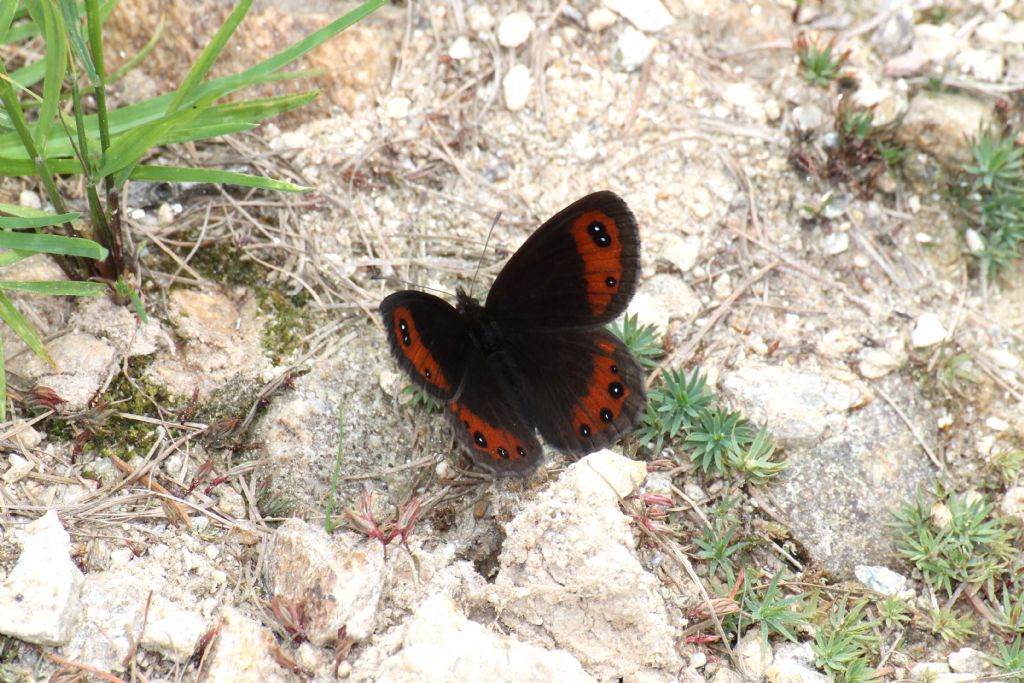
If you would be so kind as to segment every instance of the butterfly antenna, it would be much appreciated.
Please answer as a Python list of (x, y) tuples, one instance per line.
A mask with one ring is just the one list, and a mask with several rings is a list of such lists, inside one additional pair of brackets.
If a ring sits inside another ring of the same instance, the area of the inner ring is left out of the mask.
[(486, 237), (484, 247), (475, 269), (473, 277), (470, 284), (469, 293), (471, 297), (473, 290), (482, 263), (483, 257), (486, 252), (489, 241), (494, 230), (501, 217), (502, 213), (500, 211), (496, 213)]

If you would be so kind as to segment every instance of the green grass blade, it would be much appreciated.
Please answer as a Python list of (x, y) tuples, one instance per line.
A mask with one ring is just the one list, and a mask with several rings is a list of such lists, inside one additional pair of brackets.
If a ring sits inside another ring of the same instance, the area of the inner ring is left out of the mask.
[(247, 85), (259, 81), (274, 72), (291, 63), (388, 3), (388, 0), (368, 0), (347, 14), (255, 66), (233, 77), (229, 77), (223, 80), (238, 79)]
[(231, 121), (238, 122), (256, 123), (303, 106), (313, 100), (318, 95), (318, 91), (309, 91), (301, 93), (220, 104), (207, 110), (196, 119), (196, 125), (205, 125), (209, 122)]
[(244, 18), (252, 4), (252, 0), (242, 0), (232, 12), (200, 54), (176, 92), (174, 98), (167, 109), (170, 114), (177, 111), (206, 77), (210, 69), (219, 57), (231, 36)]
[(72, 52), (85, 71), (90, 83), (94, 86), (99, 85), (100, 81), (99, 75), (93, 62), (90, 52), (87, 48), (81, 28), (78, 10), (80, 4), (74, 0), (58, 0), (58, 4), (69, 39)]
[(41, 26), (45, 43), (45, 75), (43, 83), (43, 95), (33, 135), (37, 148), (43, 149), (51, 127), (55, 123), (67, 68), (67, 50), (63, 21), (49, 0), (23, 0), (32, 17)]
[(40, 216), (22, 217), (0, 217), (0, 229), (15, 229), (38, 228), (61, 224), (67, 222), (78, 219), (81, 214), (77, 211), (58, 215), (48, 214)]
[[(38, 169), (29, 159), (13, 159), (0, 157), (0, 176), (18, 177), (23, 176), (35, 176)], [(77, 175), (82, 173), (81, 165), (77, 159), (50, 159), (47, 166), (51, 172), (59, 174)]]
[(167, 117), (150, 124), (141, 126), (128, 134), (120, 136), (112, 140), (111, 145), (105, 152), (97, 175), (101, 177), (114, 174), (134, 165), (146, 152), (165, 138), (172, 129), (179, 125), (185, 126), (200, 113), (195, 109), (188, 109), (178, 114)]
[(336, 524), (332, 518), (334, 507), (334, 498), (338, 488), (338, 484), (344, 453), (344, 441), (345, 437), (344, 416), (344, 404), (339, 400), (338, 409), (338, 446), (336, 450), (336, 456), (330, 484), (325, 505), (325, 528), (328, 534), (333, 534)]
[(57, 370), (57, 365), (50, 356), (45, 346), (33, 327), (15, 307), (6, 294), (0, 291), (0, 317), (29, 347), (38, 356)]
[(130, 299), (132, 303), (137, 315), (144, 324), (148, 324), (149, 320), (142, 301), (137, 292), (126, 282), (119, 277), (114, 284), (115, 291), (124, 298)]
[(22, 88), (29, 88), (44, 79), (46, 66), (45, 60), (40, 59), (32, 62), (10, 74), (10, 78)]
[(212, 169), (173, 167), (161, 166), (137, 166), (130, 178), (136, 181), (159, 182), (203, 182), (259, 188), (269, 190), (291, 192), (308, 192), (315, 188), (298, 185), (288, 182), (242, 173)]
[(3, 341), (2, 337), (0, 337), (0, 423), (6, 420), (6, 407), (7, 402), (6, 379), (5, 363)]
[(7, 37), (17, 8), (18, 0), (0, 0), (0, 44), (8, 44)]
[(0, 231), (0, 247), (50, 254), (82, 257), (103, 260), (107, 257), (107, 250), (95, 242), (86, 239), (38, 233), (21, 233)]
[[(316, 91), (236, 102), (202, 108), (191, 125), (199, 127), (229, 121), (246, 123), (246, 127), (239, 127), (234, 130), (248, 130), (258, 122), (302, 106), (316, 97)], [(138, 135), (138, 131), (148, 125), (157, 125), (166, 120), (163, 113), (171, 95), (162, 95), (142, 103), (109, 112), (109, 127), (111, 136), (116, 139)], [(24, 164), (14, 165), (29, 158), (17, 134), (13, 132), (0, 135), (0, 175), (25, 175), (34, 172), (21, 170), (27, 168)], [(54, 173), (75, 172), (61, 170), (56, 164), (56, 157), (73, 157), (73, 150), (64, 132), (55, 130), (51, 135), (47, 149), (52, 164), (51, 169)], [(173, 134), (167, 133), (163, 139), (174, 142), (197, 138), (190, 134), (189, 126), (178, 125)], [(86, 133), (91, 139), (99, 136), (99, 130), (96, 115), (85, 116)], [(204, 97), (219, 97), (231, 92), (223, 88), (208, 88), (205, 83), (201, 90)], [(268, 80), (279, 80), (287, 75), (279, 75)], [(121, 146), (128, 145), (126, 140)]]
[(8, 281), (0, 280), (0, 290), (13, 290), (48, 295), (83, 296), (100, 296), (109, 291), (107, 285), (99, 282), (85, 281)]
[(10, 27), (5, 39), (5, 44), (11, 44), (23, 42), (40, 34), (39, 25), (34, 21), (22, 21)]
[(0, 268), (4, 268), (24, 259), (36, 255), (32, 252), (15, 250), (7, 250), (0, 253)]

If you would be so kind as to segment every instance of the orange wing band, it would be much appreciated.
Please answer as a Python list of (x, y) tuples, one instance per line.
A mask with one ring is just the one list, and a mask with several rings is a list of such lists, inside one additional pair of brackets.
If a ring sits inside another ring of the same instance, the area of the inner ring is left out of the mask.
[(612, 302), (619, 290), (623, 270), (622, 263), (622, 247), (620, 231), (617, 223), (612, 217), (601, 211), (594, 210), (582, 214), (573, 223), (571, 232), (584, 265), (584, 274), (587, 284), (587, 302), (593, 315), (602, 315)]
[(433, 355), (423, 342), (412, 316), (406, 307), (397, 307), (393, 315), (393, 332), (397, 339), (398, 347), (410, 362), (418, 375), (428, 383), (441, 390), (449, 390), (449, 382)]
[(520, 461), (527, 457), (527, 451), (512, 432), (497, 427), (488, 423), (463, 405), (453, 401), (450, 405), (450, 410), (468, 432), (475, 452), (499, 463), (504, 463)]

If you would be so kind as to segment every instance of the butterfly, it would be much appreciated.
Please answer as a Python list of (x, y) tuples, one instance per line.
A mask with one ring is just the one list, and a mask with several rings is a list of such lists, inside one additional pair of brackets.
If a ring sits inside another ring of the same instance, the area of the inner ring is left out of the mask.
[(554, 215), (527, 239), (498, 274), (483, 305), (459, 288), (455, 307), (439, 297), (413, 290), (395, 292), (383, 300), (379, 308), (392, 351), (399, 364), (426, 395), (441, 402), (452, 423), (456, 437), (478, 466), (498, 474), (528, 474), (544, 459), (537, 432), (550, 447), (577, 455), (599, 450), (635, 428), (646, 401), (642, 369), (626, 345), (604, 327), (625, 310), (637, 287), (640, 267), (640, 241), (636, 220), (624, 201), (613, 192), (603, 191), (585, 196)]

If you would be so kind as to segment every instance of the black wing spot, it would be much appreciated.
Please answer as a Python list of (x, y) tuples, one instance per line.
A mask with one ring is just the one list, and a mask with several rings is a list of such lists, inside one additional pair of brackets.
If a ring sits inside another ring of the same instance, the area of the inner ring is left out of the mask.
[(473, 434), (474, 441), (479, 447), (483, 448), (487, 448), (487, 443), (486, 439), (483, 434), (479, 430)]
[(525, 457), (526, 453), (525, 449), (521, 446), (517, 445), (516, 450), (517, 454), (521, 457)]
[(579, 429), (581, 436), (586, 437), (590, 437), (592, 433), (591, 427), (586, 424), (582, 424)]
[(509, 455), (508, 451), (503, 447), (498, 447), (496, 450), (498, 456), (504, 459), (508, 459)]
[(610, 409), (606, 408), (602, 408), (600, 412), (600, 419), (605, 423), (610, 423), (614, 417), (613, 413)]
[(610, 396), (617, 399), (622, 397), (624, 394), (624, 388), (622, 384), (618, 382), (613, 382), (609, 384), (608, 389)]
[(605, 225), (599, 221), (593, 221), (588, 226), (587, 231), (594, 243), (599, 247), (604, 248), (610, 246), (612, 241), (610, 236), (609, 236)]
[(606, 287), (613, 288), (617, 287), (618, 282), (616, 278), (612, 276), (608, 276), (605, 280)]

